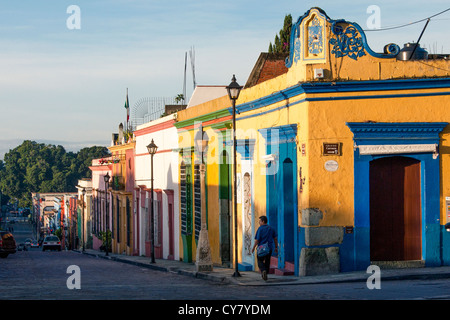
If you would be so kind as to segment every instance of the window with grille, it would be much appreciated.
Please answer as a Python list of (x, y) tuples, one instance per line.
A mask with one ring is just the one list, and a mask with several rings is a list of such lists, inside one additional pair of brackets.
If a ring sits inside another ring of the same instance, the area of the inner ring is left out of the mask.
[(181, 213), (180, 211), (181, 217), (181, 235), (191, 235), (192, 231), (191, 192), (191, 165), (186, 165), (183, 161), (180, 166), (180, 200), (181, 206), (180, 204)]
[(200, 172), (200, 165), (195, 163), (194, 168), (194, 210), (195, 216), (194, 220), (195, 228), (195, 239), (198, 240), (199, 235), (201, 227), (201, 197), (202, 197), (201, 193)]

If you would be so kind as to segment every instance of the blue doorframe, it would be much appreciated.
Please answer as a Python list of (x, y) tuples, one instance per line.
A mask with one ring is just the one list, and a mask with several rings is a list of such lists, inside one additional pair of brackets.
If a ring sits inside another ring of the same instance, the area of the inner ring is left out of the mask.
[(347, 123), (354, 136), (354, 233), (346, 234), (341, 249), (341, 271), (364, 270), (370, 265), (370, 208), (369, 171), (370, 161), (384, 157), (397, 156), (405, 156), (419, 160), (421, 164), (421, 193), (422, 231), (422, 258), (427, 266), (438, 266), (442, 264), (441, 250), (440, 203), (440, 164), (439, 157), (434, 157), (432, 152), (372, 155), (360, 155), (358, 146), (366, 145), (433, 144), (439, 145), (439, 134), (449, 123), (424, 123)]
[(282, 126), (258, 130), (266, 141), (266, 155), (273, 155), (273, 159), (267, 163), (266, 176), (266, 208), (269, 224), (277, 230), (280, 249), (278, 255), (278, 268), (283, 269), (286, 261), (294, 263), (295, 269), (295, 274), (299, 275), (299, 258), (298, 231), (297, 160), (296, 142), (295, 141), (297, 133), (297, 125)]

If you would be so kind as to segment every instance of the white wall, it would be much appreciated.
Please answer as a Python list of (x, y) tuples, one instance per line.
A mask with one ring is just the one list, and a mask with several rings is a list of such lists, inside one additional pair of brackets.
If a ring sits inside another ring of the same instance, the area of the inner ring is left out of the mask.
[[(179, 261), (179, 234), (178, 173), (178, 139), (177, 130), (173, 125), (159, 130), (141, 135), (143, 131), (156, 129), (169, 123), (174, 119), (174, 115), (170, 115), (163, 118), (138, 126), (135, 132), (136, 136), (135, 165), (135, 187), (144, 186), (151, 189), (151, 158), (146, 147), (153, 140), (158, 147), (157, 152), (153, 158), (153, 163), (154, 189), (170, 189), (174, 191), (174, 259)], [(163, 214), (163, 258), (167, 258), (169, 251), (168, 209), (168, 200), (167, 195), (163, 192), (162, 200)], [(145, 228), (146, 228), (144, 216), (145, 212), (145, 208), (140, 207), (140, 215), (139, 219), (140, 231), (140, 255), (145, 254)], [(156, 193), (154, 193), (154, 199), (156, 199)], [(146, 207), (148, 203), (146, 200)]]

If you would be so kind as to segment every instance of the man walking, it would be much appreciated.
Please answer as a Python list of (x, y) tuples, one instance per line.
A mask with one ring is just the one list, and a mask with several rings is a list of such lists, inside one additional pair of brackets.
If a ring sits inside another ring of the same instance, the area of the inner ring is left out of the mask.
[(261, 273), (263, 279), (266, 281), (270, 266), (270, 261), (273, 250), (276, 254), (278, 251), (277, 233), (272, 227), (267, 224), (268, 221), (266, 216), (259, 216), (259, 224), (260, 226), (257, 231), (255, 237), (255, 242), (251, 252), (254, 252), (255, 248), (258, 248), (257, 255), (258, 267)]

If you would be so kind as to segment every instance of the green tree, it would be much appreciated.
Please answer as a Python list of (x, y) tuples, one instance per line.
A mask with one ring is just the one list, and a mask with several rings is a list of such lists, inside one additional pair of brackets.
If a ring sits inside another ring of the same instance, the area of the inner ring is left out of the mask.
[(289, 15), (285, 15), (283, 27), (275, 37), (274, 42), (275, 43), (270, 42), (268, 52), (271, 53), (288, 53), (290, 48), (290, 37), (292, 25), (292, 18), (291, 14), (287, 14)]
[(31, 192), (75, 192), (78, 180), (82, 178), (91, 178), (91, 172), (89, 168), (93, 159), (108, 156), (109, 152), (107, 148), (98, 146), (83, 148), (78, 153), (68, 152), (61, 146), (41, 144), (27, 140), (20, 145), (6, 153), (3, 160), (0, 164), (0, 189), (2, 193), (12, 199), (17, 198), (19, 201), (19, 206), (26, 207), (31, 207)]
[(184, 101), (184, 95), (182, 94), (178, 94), (175, 98), (175, 100), (177, 104)]
[(76, 161), (78, 169), (78, 176), (85, 178), (91, 178), (91, 172), (89, 168), (92, 164), (92, 160), (98, 158), (109, 156), (109, 151), (106, 147), (94, 146), (92, 147), (87, 147), (80, 150), (76, 155)]

